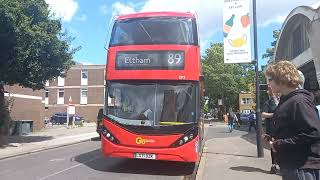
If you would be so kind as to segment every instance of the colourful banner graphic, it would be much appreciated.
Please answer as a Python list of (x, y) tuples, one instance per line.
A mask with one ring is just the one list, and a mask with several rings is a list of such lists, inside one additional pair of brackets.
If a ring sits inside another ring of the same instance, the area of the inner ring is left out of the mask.
[(224, 63), (251, 63), (252, 61), (251, 53), (250, 26), (250, 5), (249, 0), (224, 0), (223, 19), (224, 51)]

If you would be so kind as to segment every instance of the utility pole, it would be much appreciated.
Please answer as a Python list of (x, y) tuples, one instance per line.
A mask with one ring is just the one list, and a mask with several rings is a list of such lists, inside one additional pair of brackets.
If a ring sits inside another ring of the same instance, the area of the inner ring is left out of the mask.
[(264, 157), (264, 153), (262, 143), (262, 122), (260, 110), (260, 102), (259, 91), (260, 93), (259, 80), (258, 56), (257, 37), (257, 29), (256, 10), (256, 0), (253, 0), (253, 18), (254, 42), (254, 59), (256, 78), (256, 111), (257, 125), (256, 130), (257, 128), (256, 135), (257, 151), (257, 155), (259, 158)]

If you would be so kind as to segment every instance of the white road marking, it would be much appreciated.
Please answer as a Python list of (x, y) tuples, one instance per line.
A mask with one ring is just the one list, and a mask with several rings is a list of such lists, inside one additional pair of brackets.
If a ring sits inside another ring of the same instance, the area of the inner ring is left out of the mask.
[(60, 171), (56, 172), (45, 177), (39, 179), (39, 180), (43, 180), (48, 178), (59, 174), (69, 170), (75, 168), (84, 164), (95, 160), (99, 158), (97, 157), (95, 158), (94, 158), (90, 160), (84, 162), (80, 164), (75, 165)]
[(62, 161), (66, 159), (59, 158), (61, 159), (57, 158), (59, 159), (52, 159), (48, 161), (52, 162), (57, 161)]

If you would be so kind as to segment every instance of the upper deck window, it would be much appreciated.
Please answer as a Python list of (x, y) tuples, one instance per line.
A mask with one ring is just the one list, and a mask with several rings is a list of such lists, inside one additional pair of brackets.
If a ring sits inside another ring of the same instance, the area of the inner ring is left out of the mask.
[(117, 20), (114, 25), (111, 39), (110, 46), (131, 45), (139, 45), (162, 44), (170, 44), (193, 45), (198, 45), (197, 29), (195, 19), (191, 18), (183, 17), (149, 17), (147, 18), (136, 18), (121, 20)]

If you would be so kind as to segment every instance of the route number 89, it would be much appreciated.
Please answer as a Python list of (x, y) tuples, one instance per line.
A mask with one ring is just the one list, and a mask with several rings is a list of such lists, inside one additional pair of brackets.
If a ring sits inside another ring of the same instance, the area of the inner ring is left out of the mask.
[(182, 59), (181, 54), (177, 53), (173, 54), (174, 53), (169, 53), (168, 56), (168, 63), (171, 64), (175, 64), (173, 63), (178, 64), (180, 63)]

